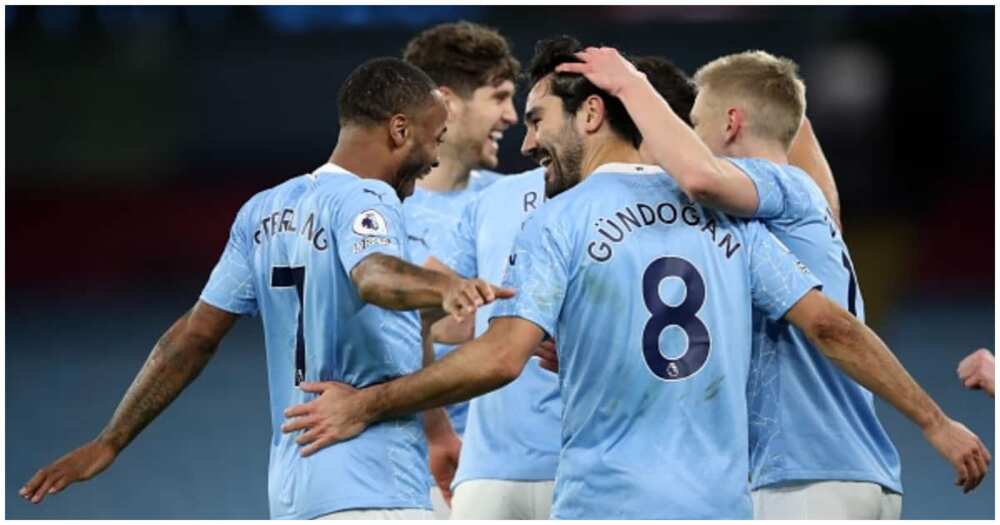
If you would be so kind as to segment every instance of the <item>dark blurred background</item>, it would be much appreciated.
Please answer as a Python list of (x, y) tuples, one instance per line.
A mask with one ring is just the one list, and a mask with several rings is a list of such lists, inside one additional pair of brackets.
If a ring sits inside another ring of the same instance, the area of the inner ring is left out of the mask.
[[(221, 250), (239, 205), (257, 191), (313, 169), (327, 160), (337, 135), (336, 90), (351, 69), (372, 56), (399, 55), (409, 37), (435, 23), (465, 19), (495, 26), (513, 42), (516, 55), (526, 63), (537, 39), (562, 32), (634, 53), (666, 55), (690, 73), (718, 55), (758, 48), (797, 60), (808, 87), (808, 111), (835, 173), (843, 202), (843, 219), (872, 325), (946, 411), (978, 433), (994, 453), (994, 403), (982, 393), (961, 390), (954, 371), (960, 359), (979, 346), (994, 346), (994, 7), (680, 7), (331, 6), (327, 7), (5, 7), (6, 51), (6, 518), (267, 518), (266, 477), (269, 431), (264, 352), (259, 320), (240, 323), (201, 377), (100, 476), (34, 507), (20, 500), (15, 492), (34, 470), (98, 433), (160, 333), (195, 300)], [(952, 484), (950, 469), (923, 440), (918, 429), (882, 403), (879, 411), (903, 457), (904, 518), (994, 518), (994, 471), (976, 492), (963, 496)], [(501, 171), (511, 173), (532, 167), (518, 152), (524, 128), (510, 130), (501, 146)]]

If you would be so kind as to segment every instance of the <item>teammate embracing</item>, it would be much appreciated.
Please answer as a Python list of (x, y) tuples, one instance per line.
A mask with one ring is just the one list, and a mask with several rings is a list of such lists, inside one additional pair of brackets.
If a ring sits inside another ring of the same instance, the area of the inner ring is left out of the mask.
[[(564, 66), (563, 70), (579, 72), (623, 101), (645, 138), (644, 147), (694, 201), (737, 216), (759, 218), (822, 282), (824, 292), (858, 319), (864, 321), (864, 306), (851, 258), (840, 230), (835, 194), (829, 173), (819, 174), (825, 193), (805, 172), (789, 165), (789, 149), (799, 132), (805, 109), (805, 88), (792, 61), (757, 51), (725, 56), (708, 63), (697, 72), (698, 95), (691, 116), (694, 132), (679, 120), (668, 103), (614, 49), (589, 49), (579, 54), (584, 63)], [(899, 456), (875, 414), (872, 392), (849, 378), (826, 358), (807, 334), (783, 321), (767, 319), (760, 311), (754, 314), (753, 364), (749, 385), (751, 477), (757, 519), (899, 519), (902, 493)], [(991, 457), (977, 438), (931, 403), (920, 411), (896, 404), (924, 433), (928, 440), (956, 469), (958, 482), (966, 492), (974, 488), (985, 474)], [(891, 384), (866, 383), (881, 396), (893, 403)], [(809, 129), (799, 140), (814, 141)]]
[[(672, 179), (656, 167), (640, 164), (638, 129), (618, 100), (579, 75), (560, 71), (580, 50), (576, 40), (561, 38), (540, 43), (531, 67), (532, 84), (525, 115), (528, 130), (522, 150), (546, 167), (545, 188), (550, 200), (528, 220), (509, 259), (506, 280), (518, 293), (493, 311), (493, 321), (483, 335), (415, 374), (360, 390), (342, 386), (329, 396), (319, 423), (303, 422), (328, 440), (348, 440), (379, 420), (481, 395), (515, 380), (545, 335), (556, 338), (559, 346), (562, 438), (552, 515), (558, 518), (751, 518), (746, 385), (749, 376), (752, 305), (772, 319), (785, 319), (803, 330), (827, 356), (866, 385), (871, 385), (903, 412), (929, 421), (943, 414), (901, 367), (878, 337), (848, 312), (814, 289), (821, 284), (759, 223), (735, 219), (692, 203)], [(948, 425), (933, 439), (965, 458), (982, 445), (967, 432)]]

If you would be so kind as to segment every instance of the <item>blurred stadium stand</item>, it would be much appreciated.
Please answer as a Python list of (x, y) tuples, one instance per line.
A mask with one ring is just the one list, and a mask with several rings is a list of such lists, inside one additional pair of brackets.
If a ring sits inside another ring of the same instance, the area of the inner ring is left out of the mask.
[[(497, 27), (513, 41), (515, 53), (526, 62), (537, 38), (563, 33), (637, 53), (666, 55), (688, 71), (721, 54), (759, 47), (797, 60), (808, 85), (809, 113), (841, 187), (845, 228), (872, 324), (897, 352), (902, 361), (946, 409), (980, 435), (994, 453), (994, 403), (980, 393), (961, 390), (953, 371), (964, 354), (994, 342), (994, 32), (992, 7), (428, 7), (382, 6), (284, 7), (5, 7), (7, 95), (6, 263), (6, 518), (266, 518), (267, 408), (263, 346), (257, 319), (241, 322), (202, 376), (101, 477), (33, 507), (16, 497), (16, 490), (39, 466), (97, 434), (159, 335), (196, 297), (223, 246), (236, 210), (251, 194), (324, 163), (337, 137), (336, 90), (350, 69), (372, 56), (399, 54), (410, 36), (431, 24), (465, 18)], [(951, 484), (951, 474), (913, 426), (884, 405), (880, 412), (903, 456), (904, 518), (993, 518), (994, 469), (977, 492), (963, 497)], [(501, 171), (514, 172), (532, 167), (518, 152), (524, 128), (514, 127), (501, 144)]]

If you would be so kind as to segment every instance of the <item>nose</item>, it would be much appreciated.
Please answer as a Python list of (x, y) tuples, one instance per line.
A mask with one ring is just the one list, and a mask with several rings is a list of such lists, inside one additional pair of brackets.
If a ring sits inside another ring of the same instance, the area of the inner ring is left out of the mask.
[(534, 153), (538, 146), (537, 141), (535, 137), (535, 133), (529, 128), (526, 132), (522, 144), (520, 152), (523, 156), (532, 157)]
[(509, 125), (515, 125), (518, 121), (517, 113), (513, 103), (512, 99), (508, 99), (505, 105), (504, 111), (501, 117), (503, 121)]

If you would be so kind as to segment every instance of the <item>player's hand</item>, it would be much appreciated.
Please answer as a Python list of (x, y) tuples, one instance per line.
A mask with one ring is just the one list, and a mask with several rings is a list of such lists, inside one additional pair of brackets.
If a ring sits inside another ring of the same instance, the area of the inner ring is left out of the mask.
[(993, 354), (985, 348), (981, 348), (963, 359), (958, 366), (957, 373), (965, 388), (974, 389), (984, 389), (992, 398), (994, 395), (995, 362)]
[(301, 451), (302, 457), (307, 457), (327, 446), (353, 438), (362, 432), (367, 426), (368, 422), (365, 416), (364, 403), (359, 402), (359, 390), (347, 384), (336, 382), (302, 382), (299, 386), (303, 391), (320, 395), (311, 401), (290, 407), (284, 411), (286, 421), (282, 428), (283, 433), (303, 431), (296, 441), (299, 445), (305, 447)]
[(951, 463), (957, 474), (956, 485), (961, 486), (965, 494), (980, 484), (986, 473), (992, 458), (989, 452), (976, 435), (971, 432), (962, 424), (945, 417), (941, 422), (924, 430), (925, 438)]
[(534, 353), (535, 356), (539, 357), (539, 363), (540, 367), (554, 373), (558, 373), (559, 369), (558, 357), (556, 351), (555, 341), (551, 339), (547, 339), (539, 344)]
[(444, 295), (442, 306), (446, 313), (451, 314), (457, 321), (461, 322), (465, 316), (473, 314), (478, 307), (492, 302), (497, 299), (506, 299), (514, 296), (514, 290), (497, 287), (480, 279), (465, 279), (455, 278)]
[(457, 469), (461, 448), (461, 440), (452, 429), (447, 432), (441, 432), (434, 436), (428, 435), (429, 467), (436, 483), (440, 490), (446, 503), (450, 506), (452, 497), (451, 485)]
[(614, 96), (618, 96), (627, 85), (634, 82), (644, 82), (646, 77), (630, 62), (623, 57), (616, 49), (608, 47), (595, 48), (590, 47), (574, 55), (582, 61), (581, 63), (567, 62), (560, 64), (556, 67), (556, 72), (563, 73), (576, 73), (584, 75), (589, 81), (599, 88)]
[(18, 494), (32, 503), (38, 504), (48, 495), (57, 493), (73, 482), (88, 480), (103, 471), (113, 462), (117, 455), (116, 450), (110, 445), (104, 442), (96, 440), (88, 443), (65, 455), (53, 463), (41, 469), (19, 490)]

